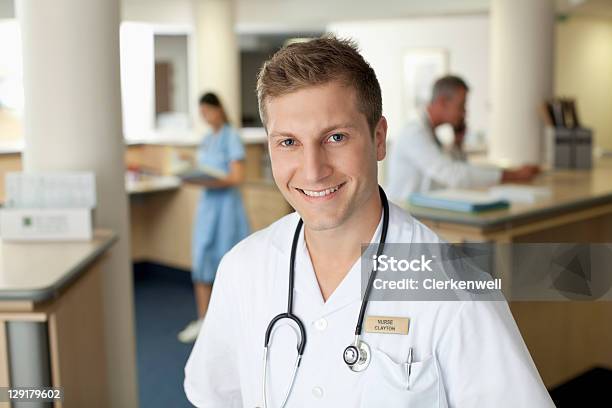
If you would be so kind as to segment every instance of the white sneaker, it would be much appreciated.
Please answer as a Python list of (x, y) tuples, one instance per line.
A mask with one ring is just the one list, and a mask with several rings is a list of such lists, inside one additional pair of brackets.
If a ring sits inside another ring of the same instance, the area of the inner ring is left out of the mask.
[(178, 334), (178, 340), (183, 343), (191, 343), (195, 341), (200, 331), (202, 325), (203, 319), (199, 319), (191, 322), (180, 332)]

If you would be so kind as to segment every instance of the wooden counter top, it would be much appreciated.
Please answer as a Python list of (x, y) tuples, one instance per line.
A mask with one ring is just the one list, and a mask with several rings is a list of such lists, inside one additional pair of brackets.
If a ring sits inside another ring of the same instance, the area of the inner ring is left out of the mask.
[(109, 230), (96, 230), (92, 241), (58, 242), (5, 242), (0, 240), (0, 301), (13, 300), (25, 300), (33, 302), (39, 302), (55, 298), (59, 292), (76, 278), (103, 253), (117, 241), (117, 235)]
[(612, 205), (612, 159), (605, 158), (597, 161), (592, 170), (553, 170), (539, 176), (529, 185), (549, 188), (551, 192), (550, 197), (529, 204), (519, 203), (512, 203), (508, 209), (489, 211), (478, 213), (465, 213), (433, 209), (406, 204), (405, 208), (416, 218), (424, 220), (450, 223), (476, 227), (486, 230), (495, 230), (524, 224), (536, 219), (554, 216), (598, 206)]

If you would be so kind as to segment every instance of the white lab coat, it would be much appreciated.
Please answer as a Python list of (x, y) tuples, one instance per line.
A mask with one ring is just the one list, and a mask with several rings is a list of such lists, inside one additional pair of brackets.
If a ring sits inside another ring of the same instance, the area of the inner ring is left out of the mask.
[(399, 204), (404, 203), (413, 192), (424, 192), (444, 188), (472, 188), (487, 187), (497, 184), (501, 181), (502, 172), (499, 168), (472, 165), (464, 161), (456, 160), (443, 150), (434, 135), (426, 111), (407, 123), (390, 145), (386, 171), (386, 191), (391, 200)]
[[(294, 312), (304, 323), (307, 333), (305, 353), (287, 407), (408, 407), (413, 408), (462, 407), (554, 407), (520, 335), (506, 302), (396, 302), (388, 301), (370, 302), (365, 316), (410, 317), (408, 335), (365, 333), (362, 338), (372, 347), (372, 361), (365, 371), (356, 373), (347, 368), (342, 357), (344, 348), (352, 342), (360, 305), (360, 265), (358, 261), (325, 303), (322, 298), (302, 233), (297, 252), (294, 298)], [(246, 239), (230, 251), (221, 262), (206, 319), (186, 366), (184, 387), (189, 400), (197, 407), (262, 407), (262, 367), (264, 334), (270, 320), (287, 309), (288, 270), (291, 240), (299, 217), (294, 212)], [(290, 325), (282, 325), (274, 332), (268, 369), (270, 407), (278, 407), (288, 386), (296, 354), (296, 337)], [(387, 242), (440, 242), (436, 235), (397, 206), (391, 205)], [(410, 346), (414, 349), (413, 364), (408, 381), (405, 366)], [(371, 242), (377, 242), (381, 227), (381, 222)]]

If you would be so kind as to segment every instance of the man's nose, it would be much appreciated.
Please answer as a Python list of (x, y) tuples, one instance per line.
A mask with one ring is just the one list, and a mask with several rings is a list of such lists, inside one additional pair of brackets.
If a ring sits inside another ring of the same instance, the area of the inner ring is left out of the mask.
[(317, 146), (315, 147), (309, 147), (304, 149), (304, 157), (302, 170), (305, 181), (312, 183), (315, 183), (328, 177), (332, 172), (332, 167), (329, 162), (327, 154), (322, 147)]

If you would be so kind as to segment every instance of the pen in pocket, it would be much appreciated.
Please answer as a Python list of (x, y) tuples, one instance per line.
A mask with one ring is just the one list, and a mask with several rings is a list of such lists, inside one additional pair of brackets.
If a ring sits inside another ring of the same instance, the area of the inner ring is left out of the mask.
[(407, 388), (409, 388), (410, 379), (412, 362), (413, 362), (413, 349), (414, 348), (410, 347), (408, 352), (408, 356), (407, 361), (404, 365), (407, 381)]

